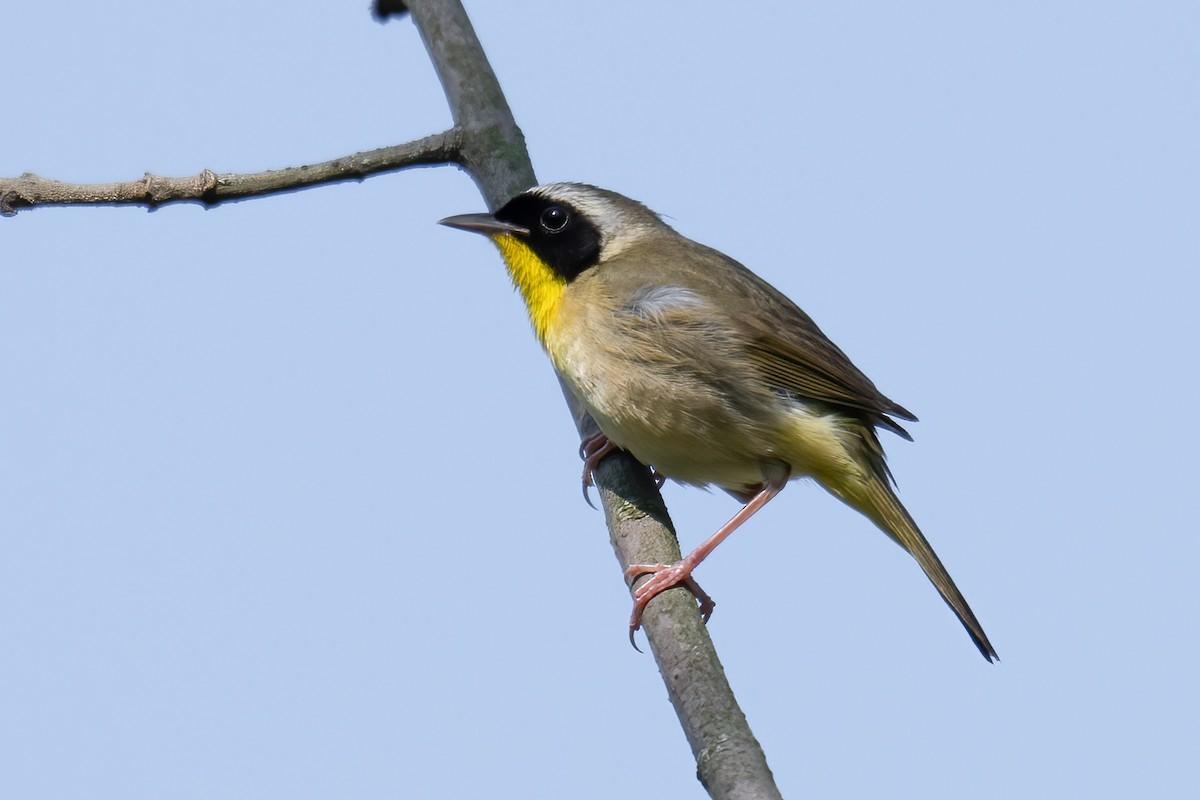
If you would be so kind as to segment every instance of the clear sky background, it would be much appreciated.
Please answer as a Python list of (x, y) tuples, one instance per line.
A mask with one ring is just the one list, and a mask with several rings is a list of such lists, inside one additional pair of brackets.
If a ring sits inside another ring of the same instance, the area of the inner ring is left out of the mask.
[[(901, 494), (972, 604), (1004, 661), (989, 667), (914, 563), (868, 523), (812, 485), (796, 484), (716, 552), (697, 575), (719, 604), (710, 626), (731, 681), (787, 797), (1187, 798), (1195, 788), (1198, 613), (1196, 307), (1200, 286), (1200, 6), (1194, 3), (551, 3), (511, 0), (467, 4), (544, 180), (587, 180), (646, 201), (681, 231), (738, 258), (796, 300), (887, 394), (919, 415), (914, 444), (886, 437)], [(0, 224), (0, 797), (15, 798), (703, 798), (691, 757), (652, 660), (626, 644), (629, 601), (600, 516), (580, 500), (575, 430), (497, 255), (486, 241), (434, 225), (442, 216), (484, 209), (470, 179), (441, 167), (220, 207), (33, 209)], [(410, 22), (376, 25), (358, 2), (9, 2), (0, 5), (4, 69), (0, 173), (95, 181), (281, 168), (408, 140), (448, 127), (450, 114)], [(688, 549), (735, 512), (730, 497), (668, 485), (664, 495)]]

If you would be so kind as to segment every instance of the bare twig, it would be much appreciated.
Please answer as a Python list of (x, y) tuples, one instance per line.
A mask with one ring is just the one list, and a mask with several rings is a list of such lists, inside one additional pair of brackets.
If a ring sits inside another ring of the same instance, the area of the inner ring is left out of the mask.
[(462, 138), (458, 130), (453, 129), (408, 143), (362, 152), (321, 163), (248, 174), (217, 174), (207, 169), (195, 176), (172, 178), (148, 174), (134, 181), (102, 184), (75, 184), (46, 179), (28, 172), (15, 179), (0, 179), (0, 214), (12, 215), (22, 208), (47, 205), (139, 205), (151, 208), (174, 202), (199, 202), (209, 206), (225, 202), (292, 191), (317, 185), (364, 179), (371, 175), (412, 167), (459, 163)]
[(536, 178), (523, 137), (460, 0), (425, 0), (407, 4), (444, 90), (455, 127), (463, 135), (459, 162), (475, 180), (490, 209), (494, 210), (519, 192), (536, 184)]
[[(724, 800), (770, 799), (780, 797), (762, 750), (737, 703), (694, 600), (686, 589), (676, 588), (651, 601), (643, 623), (654, 656), (697, 763), (697, 776), (713, 798)], [(459, 0), (411, 0), (408, 4), (445, 91), (455, 124), (463, 132), (462, 159), (492, 209), (536, 181), (523, 139), (494, 74)], [(613, 546), (622, 570), (632, 563), (670, 563), (680, 558), (679, 545), (662, 499), (646, 467), (622, 452), (602, 461), (595, 474)], [(565, 387), (563, 392), (583, 439), (599, 429)]]

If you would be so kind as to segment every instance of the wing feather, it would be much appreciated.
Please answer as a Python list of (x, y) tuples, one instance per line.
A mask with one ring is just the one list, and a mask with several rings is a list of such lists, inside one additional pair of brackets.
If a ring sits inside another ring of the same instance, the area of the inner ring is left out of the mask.
[[(917, 418), (902, 406), (886, 397), (794, 302), (744, 266), (720, 252), (676, 235), (668, 242), (658, 263), (679, 263), (680, 247), (690, 250), (688, 269), (663, 269), (659, 277), (670, 284), (646, 288), (643, 270), (611, 270), (607, 273), (625, 272), (623, 282), (637, 312), (655, 316), (693, 306), (698, 298), (721, 298), (724, 303), (716, 312), (725, 314), (744, 338), (742, 345), (748, 361), (772, 388), (800, 399), (823, 403), (910, 440), (911, 436), (892, 417), (915, 422)], [(653, 254), (643, 251), (641, 260)]]

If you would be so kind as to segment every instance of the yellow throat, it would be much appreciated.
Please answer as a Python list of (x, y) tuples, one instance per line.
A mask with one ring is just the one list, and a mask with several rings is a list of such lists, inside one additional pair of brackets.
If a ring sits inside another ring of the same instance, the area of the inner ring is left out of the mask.
[(498, 234), (490, 237), (499, 249), (515, 286), (523, 296), (537, 338), (545, 346), (547, 332), (555, 317), (566, 286), (566, 280), (550, 268), (531, 248), (518, 238), (510, 234)]

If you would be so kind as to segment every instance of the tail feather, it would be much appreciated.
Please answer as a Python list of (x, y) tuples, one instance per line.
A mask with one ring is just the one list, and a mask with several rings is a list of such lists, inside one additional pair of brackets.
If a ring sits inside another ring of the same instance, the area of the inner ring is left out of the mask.
[(913, 556), (947, 604), (956, 615), (985, 659), (992, 662), (1000, 659), (970, 607), (936, 554), (891, 488), (881, 476), (872, 475), (864, 482), (863, 491), (865, 503), (858, 508), (895, 541)]

